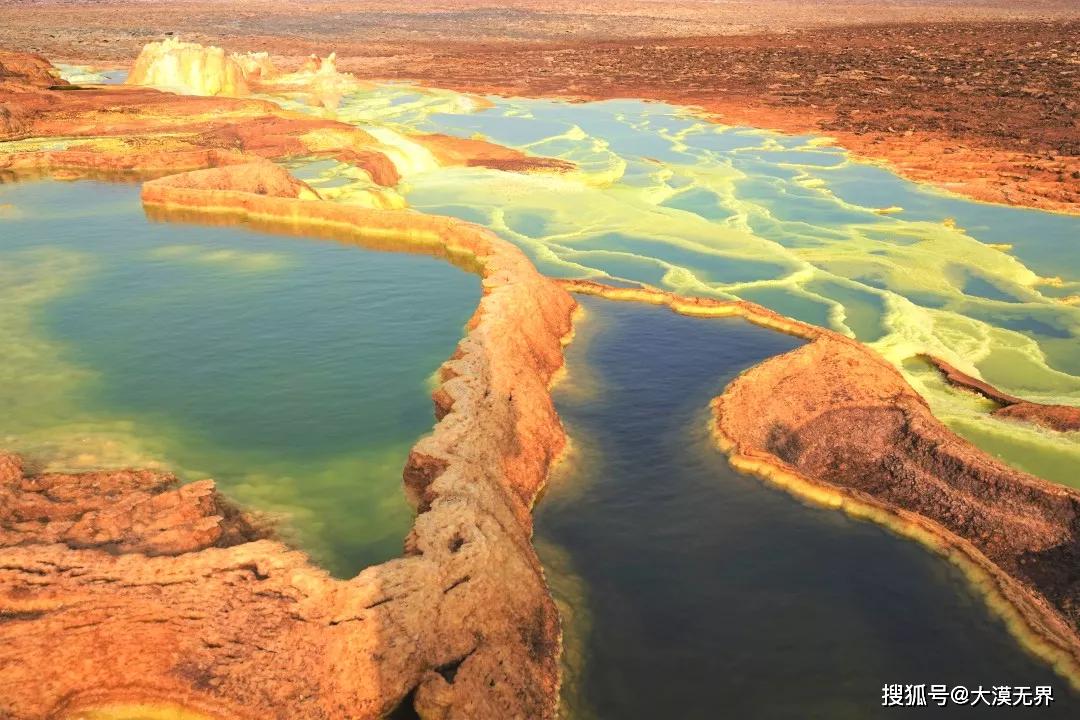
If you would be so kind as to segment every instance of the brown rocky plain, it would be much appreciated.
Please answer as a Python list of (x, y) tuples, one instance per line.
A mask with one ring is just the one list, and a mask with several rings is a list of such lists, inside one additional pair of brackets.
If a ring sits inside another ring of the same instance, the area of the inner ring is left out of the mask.
[(1075, 213), (1080, 211), (1080, 6), (1069, 0), (914, 0), (902, 3), (753, 0), (667, 2), (617, 0), (600, 6), (578, 0), (510, 0), (506, 2), (420, 0), (405, 6), (385, 0), (328, 1), (312, 4), (267, 0), (227, 3), (190, 0), (162, 3), (107, 0), (90, 5), (59, 0), (28, 3), (0, 0), (0, 47), (43, 53), (53, 60), (128, 67), (145, 43), (169, 35), (235, 50), (268, 49), (278, 67), (299, 68), (311, 54), (337, 51), (339, 67), (364, 78), (408, 80), (465, 91), (515, 95), (546, 95), (580, 99), (636, 97), (698, 106), (721, 122), (828, 135), (861, 158), (885, 162), (905, 176), (981, 200)]

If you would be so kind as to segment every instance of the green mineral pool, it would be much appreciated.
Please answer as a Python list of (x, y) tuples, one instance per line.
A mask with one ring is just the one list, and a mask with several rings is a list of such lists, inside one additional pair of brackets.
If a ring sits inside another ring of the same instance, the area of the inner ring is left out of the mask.
[(33, 468), (56, 469), (139, 466), (169, 469), (185, 480), (212, 476), (231, 499), (284, 520), (285, 532), (335, 574), (350, 576), (364, 566), (399, 555), (413, 516), (401, 490), (401, 471), (411, 445), (434, 425), (430, 395), (433, 372), (451, 355), (480, 297), (479, 279), (435, 258), (370, 250), (330, 241), (266, 235), (240, 229), (150, 222), (143, 213), (136, 184), (46, 181), (0, 184), (0, 317), (6, 348), (0, 359), (0, 446), (23, 453)]
[[(1078, 484), (1080, 438), (988, 417), (987, 403), (948, 386), (915, 355), (931, 353), (1014, 394), (1046, 402), (1080, 403), (1079, 218), (976, 203), (912, 184), (812, 137), (793, 137), (711, 123), (685, 109), (633, 100), (587, 103), (491, 98), (485, 103), (451, 92), (384, 84), (348, 95), (334, 115), (393, 143), (404, 177), (396, 191), (414, 208), (482, 223), (518, 245), (549, 275), (652, 285), (692, 295), (747, 299), (864, 341), (896, 365), (953, 429), (1009, 462), (1056, 482)], [(478, 280), (434, 259), (230, 229), (152, 223), (144, 219), (135, 185), (29, 182), (0, 187), (0, 322), (10, 349), (0, 361), (0, 441), (41, 467), (160, 466), (188, 478), (213, 476), (235, 501), (280, 516), (297, 543), (339, 576), (398, 553), (411, 516), (399, 484), (408, 447), (431, 426), (430, 375), (451, 352), (479, 298)], [(537, 543), (566, 622), (566, 709), (568, 718), (865, 718), (892, 715), (879, 705), (884, 683), (1053, 686), (1057, 703), (1040, 716), (1076, 717), (1076, 698), (1061, 678), (1021, 649), (953, 567), (928, 551), (870, 524), (811, 507), (729, 469), (706, 432), (707, 403), (737, 372), (798, 342), (735, 320), (694, 320), (653, 308), (590, 300), (555, 398), (574, 445), (537, 510)], [(532, 153), (571, 159), (578, 169), (562, 175), (509, 173), (481, 168), (442, 168), (406, 134), (413, 131), (484, 137)], [(365, 179), (339, 162), (294, 162), (295, 172), (343, 203)], [(949, 706), (950, 718), (979, 712)]]
[[(565, 174), (512, 174), (481, 168), (437, 168), (417, 145), (400, 191), (414, 208), (482, 223), (523, 248), (542, 271), (551, 275), (648, 284), (686, 294), (751, 300), (798, 319), (826, 326), (865, 342), (895, 364), (953, 430), (1018, 467), (1060, 483), (1080, 486), (1080, 433), (1057, 434), (1028, 425), (986, 417), (991, 405), (945, 384), (917, 355), (929, 353), (1008, 392), (1035, 401), (1080, 405), (1080, 217), (974, 202), (904, 180), (882, 167), (860, 162), (818, 137), (781, 135), (755, 129), (717, 125), (684, 108), (635, 100), (577, 103), (523, 98), (487, 98), (484, 103), (454, 92), (385, 85), (348, 95), (334, 116), (364, 127), (481, 137), (538, 155), (556, 156), (577, 163), (577, 171)], [(335, 170), (323, 170), (328, 183)]]

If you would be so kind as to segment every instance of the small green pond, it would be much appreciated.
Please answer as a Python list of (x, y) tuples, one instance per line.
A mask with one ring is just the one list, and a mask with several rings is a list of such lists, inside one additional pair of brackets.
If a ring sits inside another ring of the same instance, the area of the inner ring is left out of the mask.
[(175, 471), (184, 479), (214, 477), (228, 496), (246, 506), (280, 515), (299, 543), (334, 573), (344, 575), (399, 554), (412, 517), (401, 488), (401, 471), (410, 446), (434, 424), (430, 393), (433, 373), (453, 351), (480, 297), (479, 279), (435, 258), (369, 250), (355, 245), (257, 233), (243, 229), (150, 222), (143, 214), (137, 184), (27, 182), (0, 186), (0, 203), (14, 207), (0, 223), (0, 325), (6, 341), (0, 362), (0, 439), (3, 447), (23, 452), (34, 466), (52, 468), (155, 466)]

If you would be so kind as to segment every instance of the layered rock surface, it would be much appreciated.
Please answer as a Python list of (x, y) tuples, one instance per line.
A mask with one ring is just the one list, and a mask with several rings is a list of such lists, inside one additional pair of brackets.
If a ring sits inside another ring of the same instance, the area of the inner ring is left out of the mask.
[(992, 412), (994, 416), (1030, 422), (1054, 430), (1063, 432), (1080, 431), (1080, 407), (1052, 404), (1036, 403), (1002, 392), (984, 381), (961, 372), (941, 359), (930, 356), (924, 357), (939, 370), (950, 384), (972, 391), (997, 403), (1001, 406)]
[(166, 473), (132, 470), (92, 472), (76, 474), (56, 473), (32, 475), (25, 472), (19, 457), (0, 454), (0, 546), (62, 544), (71, 548), (96, 549), (118, 554), (177, 555), (216, 546), (227, 546), (258, 539), (266, 535), (266, 529), (231, 505), (218, 494), (212, 481), (206, 480), (180, 486), (176, 477)]
[(752, 303), (681, 296), (655, 289), (614, 287), (590, 281), (568, 280), (559, 283), (571, 292), (666, 306), (681, 314), (700, 317), (740, 316), (755, 324), (809, 340), (805, 346), (768, 360), (743, 373), (713, 402), (715, 435), (737, 469), (760, 476), (805, 499), (881, 523), (924, 544), (961, 566), (1023, 643), (1052, 664), (1075, 684), (1080, 686), (1080, 493), (1013, 469), (953, 433), (933, 416), (928, 406), (893, 366), (864, 345), (827, 329), (802, 323)]
[(0, 484), (13, 509), (0, 520), (0, 715), (15, 718), (75, 717), (81, 712), (123, 703), (175, 708), (217, 718), (377, 718), (407, 706), (426, 718), (552, 718), (558, 701), (559, 620), (530, 541), (530, 509), (565, 438), (546, 386), (562, 364), (561, 341), (569, 333), (574, 301), (555, 284), (539, 275), (520, 251), (480, 228), (453, 219), (359, 208), (299, 198), (303, 190), (279, 167), (265, 163), (165, 177), (144, 185), (144, 201), (161, 212), (248, 219), (280, 229), (322, 233), (443, 256), (483, 275), (484, 296), (455, 355), (443, 367), (435, 398), (439, 423), (409, 456), (405, 482), (419, 512), (403, 558), (366, 569), (350, 581), (334, 580), (299, 553), (258, 535), (255, 525), (228, 507), (206, 482), (175, 489), (163, 476), (136, 472), (30, 477), (7, 458)]

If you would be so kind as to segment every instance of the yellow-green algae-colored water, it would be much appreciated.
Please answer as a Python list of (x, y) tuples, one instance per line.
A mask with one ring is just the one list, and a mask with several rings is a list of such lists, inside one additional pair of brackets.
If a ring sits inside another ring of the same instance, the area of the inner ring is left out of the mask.
[(175, 472), (184, 480), (213, 477), (229, 498), (282, 519), (284, 532), (325, 567), (343, 577), (400, 554), (413, 517), (401, 487), (401, 471), (412, 444), (434, 424), (430, 395), (433, 372), (451, 355), (480, 297), (479, 279), (440, 260), (423, 256), (375, 251), (348, 244), (256, 233), (246, 229), (150, 222), (143, 213), (137, 184), (44, 181), (0, 184), (0, 272), (0, 448), (20, 452), (33, 469), (76, 470), (109, 467), (157, 467)]
[[(778, 134), (711, 123), (683, 108), (632, 100), (579, 103), (529, 99), (476, 99), (456, 93), (385, 84), (348, 95), (334, 116), (395, 140), (397, 154), (407, 156), (401, 193), (412, 208), (453, 215), (488, 226), (523, 248), (546, 274), (649, 284), (685, 294), (751, 300), (791, 316), (834, 329), (867, 343), (895, 364), (932, 405), (935, 414), (963, 436), (1017, 466), (1055, 481), (1080, 487), (1080, 437), (988, 417), (992, 404), (945, 385), (935, 371), (913, 357), (930, 353), (1009, 392), (1038, 402), (1080, 403), (1080, 217), (978, 203), (913, 184), (880, 167), (856, 161), (821, 138)], [(401, 135), (418, 131), (484, 138), (531, 153), (574, 160), (579, 170), (565, 175), (508, 173), (482, 168), (438, 168), (427, 151)], [(305, 176), (317, 185), (340, 185), (347, 166), (323, 162)]]

